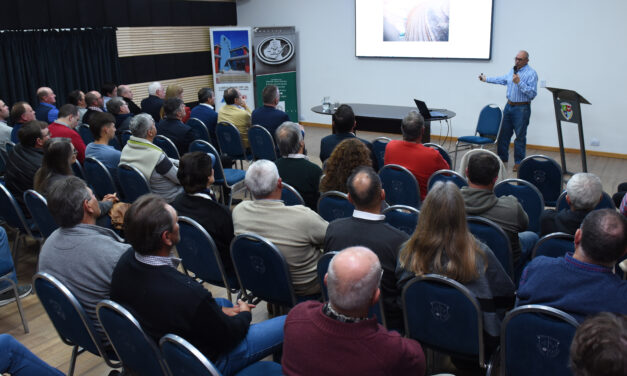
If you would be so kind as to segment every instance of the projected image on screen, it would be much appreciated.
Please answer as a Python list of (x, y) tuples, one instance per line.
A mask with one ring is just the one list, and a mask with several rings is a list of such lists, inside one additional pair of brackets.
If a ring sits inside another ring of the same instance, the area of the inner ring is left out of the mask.
[(383, 41), (411, 41), (444, 42), (448, 41), (449, 37), (449, 0), (386, 0), (383, 5)]
[(356, 57), (398, 57), (443, 58), (490, 59), (493, 0), (355, 0), (355, 27)]

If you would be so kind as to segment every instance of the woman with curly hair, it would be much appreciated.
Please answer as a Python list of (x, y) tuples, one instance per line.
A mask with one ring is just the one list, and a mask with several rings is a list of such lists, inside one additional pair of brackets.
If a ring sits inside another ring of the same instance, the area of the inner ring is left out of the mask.
[(320, 193), (336, 190), (347, 194), (347, 180), (355, 167), (362, 166), (367, 166), (372, 167), (371, 152), (363, 142), (356, 138), (350, 138), (343, 141), (337, 145), (326, 162), (323, 178), (320, 183)]
[(396, 272), (397, 276), (397, 285), (400, 291), (413, 277), (429, 274), (438, 274), (452, 279), (464, 285), (479, 300), (484, 316), (484, 337), (487, 348), (492, 349), (497, 346), (501, 320), (507, 310), (514, 305), (514, 284), (498, 260), (489, 247), (475, 239), (468, 229), (464, 201), (458, 187), (452, 182), (438, 182), (432, 187), (421, 207), (418, 224), (412, 236), (401, 248)]
[[(182, 86), (178, 84), (172, 84), (167, 87), (165, 92), (165, 96), (164, 100), (171, 98), (178, 98), (184, 101), (183, 94), (184, 90)], [(191, 113), (191, 108), (185, 105), (185, 115), (181, 122), (185, 123), (189, 120)], [(165, 117), (164, 116), (164, 110), (162, 106), (160, 113), (161, 118)]]

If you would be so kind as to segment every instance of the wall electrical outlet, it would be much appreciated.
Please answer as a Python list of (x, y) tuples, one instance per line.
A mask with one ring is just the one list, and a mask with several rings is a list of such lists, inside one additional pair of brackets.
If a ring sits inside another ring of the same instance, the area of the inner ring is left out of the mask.
[(600, 146), (600, 140), (596, 138), (592, 138), (591, 142), (591, 146)]

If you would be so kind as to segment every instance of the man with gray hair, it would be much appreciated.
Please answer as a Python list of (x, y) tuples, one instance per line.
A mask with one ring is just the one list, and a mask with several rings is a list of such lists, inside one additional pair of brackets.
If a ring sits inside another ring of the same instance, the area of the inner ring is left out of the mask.
[(57, 119), (59, 110), (55, 107), (56, 99), (56, 95), (52, 89), (48, 87), (39, 87), (36, 92), (39, 102), (39, 104), (35, 110), (37, 120), (44, 121), (48, 123), (48, 124), (52, 123)]
[(145, 113), (141, 113), (133, 117), (130, 123), (130, 128), (132, 135), (122, 151), (120, 159), (120, 163), (125, 163), (137, 168), (144, 176), (148, 181), (152, 192), (163, 197), (168, 202), (172, 202), (178, 194), (182, 193), (183, 189), (179, 182), (177, 177), (178, 167), (178, 160), (168, 158), (164, 152), (160, 148), (152, 143), (157, 133), (154, 121), (151, 115)]
[(161, 117), (160, 115), (160, 111), (163, 105), (163, 100), (165, 96), (165, 89), (160, 82), (152, 82), (148, 87), (149, 96), (141, 101), (141, 106), (142, 112), (150, 114), (155, 122), (159, 121)]
[(49, 236), (43, 246), (39, 258), (39, 271), (49, 273), (61, 281), (77, 298), (103, 337), (104, 333), (100, 327), (95, 310), (96, 303), (104, 299), (109, 299), (112, 273), (120, 257), (130, 246), (112, 230), (95, 225), (101, 212), (98, 201), (89, 187), (79, 177), (69, 176), (54, 183), (48, 190), (47, 203), (54, 220), (60, 227)]
[(302, 205), (286, 206), (281, 200), (282, 182), (275, 164), (267, 160), (258, 160), (250, 165), (245, 175), (245, 184), (252, 193), (254, 200), (241, 202), (233, 209), (234, 234), (254, 233), (264, 237), (275, 245), (284, 256), (289, 268), (296, 295), (302, 296), (318, 294), (320, 290), (316, 272), (317, 268), (317, 262), (321, 255), (320, 251), (328, 224), (316, 212)]
[(79, 122), (80, 115), (77, 106), (70, 104), (65, 104), (58, 110), (58, 118), (48, 127), (51, 138), (69, 138), (77, 153), (77, 159), (80, 163), (84, 163), (86, 146), (82, 138), (76, 130), (76, 128)]
[(209, 134), (212, 145), (218, 145), (215, 130), (218, 115), (215, 109), (215, 99), (213, 90), (207, 86), (201, 89), (197, 92), (199, 104), (191, 110), (190, 118), (195, 118), (203, 122), (205, 125)]
[(299, 304), (291, 310), (287, 317), (284, 329), (284, 342), (282, 363), (284, 375), (345, 375), (348, 369), (351, 374), (376, 375), (425, 375), (425, 358), (420, 344), (413, 339), (405, 338), (395, 331), (389, 331), (377, 323), (376, 318), (368, 318), (369, 308), (380, 299), (379, 283), (383, 272), (377, 256), (370, 249), (363, 247), (352, 247), (340, 251), (331, 261), (325, 279), (329, 295), (329, 302), (307, 301)]
[(402, 120), (401, 129), (403, 136), (403, 140), (393, 140), (388, 143), (385, 150), (384, 165), (395, 164), (400, 165), (408, 169), (415, 177), (419, 185), (421, 200), (424, 200), (427, 193), (427, 183), (430, 176), (435, 172), (442, 169), (449, 169), (450, 167), (440, 154), (434, 149), (422, 145), (421, 140), (424, 127), (424, 118), (416, 111), (410, 111), (408, 115)]
[(131, 113), (127, 103), (120, 97), (113, 97), (107, 102), (106, 106), (107, 112), (115, 116), (115, 120), (116, 134), (121, 134), (124, 130), (129, 130), (130, 124), (133, 114)]
[(169, 98), (164, 101), (164, 117), (157, 125), (158, 134), (165, 136), (173, 142), (177, 148), (179, 153), (181, 156), (187, 152), (191, 143), (196, 139), (195, 133), (191, 127), (183, 123), (182, 120), (185, 116), (186, 112), (183, 100), (176, 98)]
[(119, 85), (117, 89), (117, 96), (121, 98), (125, 101), (129, 108), (130, 112), (134, 115), (141, 113), (140, 107), (136, 105), (133, 101), (133, 97), (134, 95), (131, 88), (127, 85)]
[(280, 93), (278, 87), (274, 85), (268, 85), (263, 89), (262, 94), (263, 106), (257, 108), (252, 112), (251, 121), (253, 125), (260, 125), (267, 129), (271, 135), (275, 133), (278, 127), (285, 122), (290, 120), (288, 115), (282, 109), (277, 109), (280, 99)]
[(595, 174), (589, 173), (577, 173), (572, 176), (567, 183), (566, 188), (566, 198), (569, 208), (558, 211), (552, 209), (548, 209), (543, 212), (540, 218), (541, 236), (555, 232), (564, 232), (573, 235), (580, 226), (585, 216), (594, 209), (601, 199), (603, 192), (601, 180)]
[(276, 162), (280, 177), (286, 183), (294, 187), (301, 195), (305, 201), (305, 205), (313, 210), (316, 210), (319, 196), (319, 184), (322, 173), (322, 169), (316, 164), (311, 162), (304, 153), (305, 145), (301, 126), (296, 123), (286, 121), (278, 127), (275, 133), (275, 137), (281, 156)]

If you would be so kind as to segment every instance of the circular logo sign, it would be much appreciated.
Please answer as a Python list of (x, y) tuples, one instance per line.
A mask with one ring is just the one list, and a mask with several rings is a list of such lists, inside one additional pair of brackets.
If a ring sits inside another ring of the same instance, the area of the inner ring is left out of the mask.
[(294, 54), (294, 46), (291, 41), (283, 37), (277, 36), (265, 38), (261, 43), (259, 43), (256, 49), (257, 57), (263, 62), (270, 65), (280, 65), (290, 60)]

